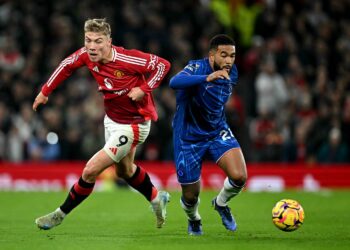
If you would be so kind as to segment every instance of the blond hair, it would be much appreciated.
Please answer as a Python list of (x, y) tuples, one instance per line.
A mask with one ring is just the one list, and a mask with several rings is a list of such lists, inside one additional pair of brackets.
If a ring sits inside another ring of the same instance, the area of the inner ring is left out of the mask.
[(111, 29), (110, 24), (106, 22), (106, 18), (100, 19), (96, 19), (89, 19), (85, 21), (84, 28), (85, 33), (88, 32), (102, 33), (102, 34), (107, 36), (108, 37), (112, 36), (111, 35)]

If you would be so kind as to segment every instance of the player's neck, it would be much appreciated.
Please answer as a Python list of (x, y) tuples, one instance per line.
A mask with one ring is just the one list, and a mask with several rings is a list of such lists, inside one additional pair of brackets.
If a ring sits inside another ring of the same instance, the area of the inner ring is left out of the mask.
[(101, 62), (101, 63), (105, 63), (104, 64), (112, 61), (113, 57), (112, 48), (112, 46), (107, 54), (107, 56), (102, 59)]

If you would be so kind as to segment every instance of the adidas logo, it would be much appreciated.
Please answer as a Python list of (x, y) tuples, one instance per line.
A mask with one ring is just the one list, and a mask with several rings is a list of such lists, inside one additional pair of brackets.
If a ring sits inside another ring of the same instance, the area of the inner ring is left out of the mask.
[(96, 65), (93, 69), (93, 71), (98, 72), (99, 72), (99, 70), (97, 66)]
[(117, 152), (117, 148), (109, 148), (110, 152), (111, 151), (115, 156)]

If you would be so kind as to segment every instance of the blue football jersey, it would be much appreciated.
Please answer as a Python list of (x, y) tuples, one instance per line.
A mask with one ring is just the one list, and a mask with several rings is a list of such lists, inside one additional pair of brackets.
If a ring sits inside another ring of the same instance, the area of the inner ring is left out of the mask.
[(172, 126), (174, 131), (174, 136), (188, 141), (209, 140), (217, 135), (224, 129), (228, 128), (224, 111), (225, 105), (232, 93), (233, 87), (237, 84), (238, 74), (236, 66), (234, 64), (229, 74), (230, 80), (224, 79), (220, 79), (210, 82), (206, 82), (206, 77), (213, 72), (209, 62), (209, 58), (198, 60), (193, 60), (189, 62), (187, 66), (170, 80), (170, 86), (177, 90), (176, 97), (177, 104)]

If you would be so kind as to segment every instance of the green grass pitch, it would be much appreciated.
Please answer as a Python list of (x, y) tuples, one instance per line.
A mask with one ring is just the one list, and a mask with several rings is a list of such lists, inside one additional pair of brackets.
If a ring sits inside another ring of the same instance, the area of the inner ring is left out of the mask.
[[(226, 231), (222, 225), (218, 215), (211, 206), (211, 200), (217, 192), (208, 191), (202, 192), (200, 209), (202, 220), (204, 235), (199, 237), (187, 236), (187, 220), (179, 204), (180, 192), (171, 192), (171, 201), (168, 206), (168, 216), (166, 224), (162, 229), (155, 228), (155, 219), (146, 200), (140, 195), (127, 189), (117, 189), (110, 192), (95, 192), (82, 204), (70, 214), (60, 226), (48, 231), (39, 230), (34, 223), (34, 219), (55, 209), (66, 198), (66, 192), (48, 193), (0, 192), (0, 249), (92, 249), (169, 250), (198, 249), (202, 250), (243, 249), (316, 249), (350, 249), (350, 191), (336, 191), (332, 190), (314, 193), (293, 191), (281, 193), (256, 193), (244, 192), (229, 203), (238, 223), (238, 231), (232, 234)], [(304, 225), (298, 230), (294, 232), (285, 232), (278, 230), (271, 222), (271, 211), (273, 204), (284, 197), (298, 200), (302, 205), (305, 211), (305, 218)]]

